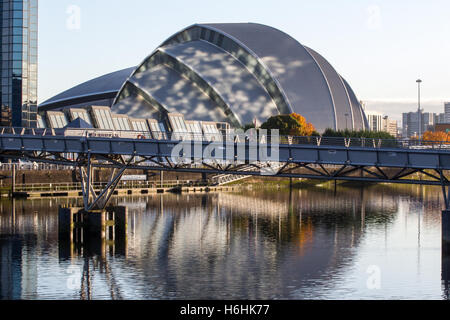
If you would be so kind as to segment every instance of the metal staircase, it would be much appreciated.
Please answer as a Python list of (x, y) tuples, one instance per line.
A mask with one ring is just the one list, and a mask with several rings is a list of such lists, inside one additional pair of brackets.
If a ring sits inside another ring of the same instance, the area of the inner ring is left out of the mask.
[[(212, 185), (219, 186), (225, 185), (230, 183), (239, 181), (252, 177), (252, 175), (246, 175), (226, 174), (222, 174), (212, 177), (210, 180)], [(278, 170), (282, 168), (282, 165), (279, 163), (269, 163), (269, 166), (270, 170), (274, 170), (275, 175)], [(241, 167), (238, 171), (246, 172), (247, 171), (254, 171), (255, 167), (252, 165), (246, 165), (248, 166)]]

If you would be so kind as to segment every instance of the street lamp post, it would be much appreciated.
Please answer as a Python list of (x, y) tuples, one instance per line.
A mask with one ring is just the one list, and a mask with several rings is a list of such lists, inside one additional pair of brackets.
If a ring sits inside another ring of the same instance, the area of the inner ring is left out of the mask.
[(418, 129), (419, 142), (421, 141), (422, 131), (422, 126), (421, 107), (421, 85), (422, 81), (423, 80), (419, 79), (415, 82), (418, 84)]

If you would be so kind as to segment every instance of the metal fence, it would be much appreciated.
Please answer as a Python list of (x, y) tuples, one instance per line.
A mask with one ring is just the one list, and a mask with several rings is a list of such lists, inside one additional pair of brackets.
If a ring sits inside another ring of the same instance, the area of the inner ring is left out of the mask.
[(21, 162), (17, 163), (0, 163), (0, 171), (12, 171), (14, 165), (16, 170), (29, 171), (41, 170), (43, 171), (66, 170), (72, 170), (75, 168), (72, 166), (68, 166), (49, 164), (33, 162)]
[[(184, 133), (177, 132), (168, 134), (161, 137), (160, 141), (169, 141), (173, 142), (186, 141), (221, 142), (246, 143), (246, 142), (262, 144), (281, 143), (279, 144), (300, 145), (329, 146), (373, 148), (418, 149), (439, 149), (450, 150), (450, 141), (427, 141), (421, 140), (399, 139), (392, 140), (368, 138), (350, 138), (334, 137), (312, 136), (307, 137), (287, 136), (273, 136), (262, 134), (256, 130), (245, 133), (241, 131), (234, 132), (230, 131), (224, 131), (220, 134), (197, 134), (188, 132)], [(98, 138), (112, 139), (155, 140), (150, 132), (130, 131), (118, 131), (94, 129), (41, 129), (19, 128), (5, 128), (0, 128), (0, 136), (7, 135), (26, 135), (47, 137), (50, 136), (59, 136), (89, 138), (93, 137)]]
[[(178, 180), (172, 180), (168, 181), (121, 181), (118, 185), (116, 189), (120, 190), (123, 189), (161, 189), (165, 188), (188, 187), (202, 187), (207, 186), (207, 183), (202, 181)], [(77, 191), (82, 191), (82, 183), (44, 183), (42, 184), (15, 184), (15, 192), (54, 192)], [(92, 183), (94, 190), (101, 190), (106, 187), (108, 183)]]

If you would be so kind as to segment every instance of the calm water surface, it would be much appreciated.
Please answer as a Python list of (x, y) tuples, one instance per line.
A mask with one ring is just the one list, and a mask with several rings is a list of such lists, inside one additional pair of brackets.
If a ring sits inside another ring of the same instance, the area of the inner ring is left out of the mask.
[(143, 198), (116, 198), (113, 203), (129, 207), (127, 241), (115, 246), (107, 246), (104, 253), (77, 252), (58, 238), (58, 205), (77, 204), (75, 199), (15, 201), (0, 202), (0, 299), (448, 299), (441, 255), (441, 210), (443, 202), (439, 188), (418, 186), (377, 186), (361, 188), (339, 187), (336, 193), (325, 186), (305, 189), (272, 189), (234, 193), (175, 195), (156, 195)]

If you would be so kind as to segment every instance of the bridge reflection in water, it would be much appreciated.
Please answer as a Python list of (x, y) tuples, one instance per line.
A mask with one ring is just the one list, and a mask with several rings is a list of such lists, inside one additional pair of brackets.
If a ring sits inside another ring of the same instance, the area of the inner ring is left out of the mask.
[[(145, 198), (114, 198), (114, 205), (126, 205), (129, 209), (127, 252), (81, 252), (62, 257), (59, 250), (63, 244), (58, 239), (57, 209), (59, 205), (77, 205), (76, 200), (45, 200), (0, 202), (1, 298), (142, 299), (271, 299), (280, 298), (295, 299), (327, 298), (331, 299), (354, 298), (448, 298), (448, 268), (444, 262), (442, 268), (443, 281), (441, 285), (440, 246), (440, 222), (442, 202), (439, 188), (419, 186), (394, 187), (374, 186), (367, 189), (360, 189), (339, 187), (336, 195), (332, 189), (316, 188), (285, 190), (246, 191), (239, 194), (175, 195), (156, 195)], [(368, 290), (366, 268), (377, 264), (382, 269), (382, 286), (380, 290)], [(75, 290), (67, 288), (67, 279), (73, 275), (80, 276), (80, 286)], [(79, 274), (69, 272), (73, 266), (80, 269)]]

